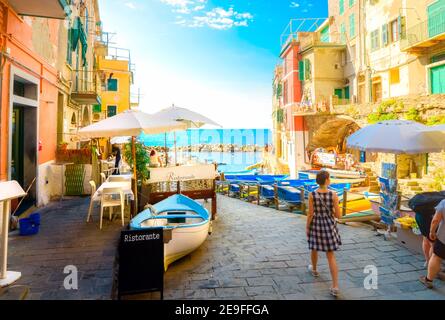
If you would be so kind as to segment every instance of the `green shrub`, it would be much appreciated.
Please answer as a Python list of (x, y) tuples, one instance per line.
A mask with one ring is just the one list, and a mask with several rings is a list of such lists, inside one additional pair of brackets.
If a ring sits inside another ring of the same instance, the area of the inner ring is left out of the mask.
[(408, 120), (419, 122), (422, 122), (422, 117), (421, 117), (419, 112), (415, 107), (411, 107), (405, 115), (405, 119)]
[(437, 168), (432, 174), (434, 181), (429, 184), (430, 185), (428, 186), (437, 191), (442, 191), (442, 185), (445, 184), (445, 170), (442, 168)]
[[(149, 172), (148, 167), (150, 160), (149, 156), (142, 143), (136, 142), (135, 146), (136, 148), (136, 168), (137, 172), (138, 180), (144, 180), (149, 178)], [(132, 170), (134, 165), (132, 149), (132, 142), (124, 145), (124, 155), (128, 164), (129, 164)]]
[(437, 116), (432, 116), (427, 119), (427, 123), (426, 124), (430, 126), (442, 124), (445, 124), (445, 115), (435, 115)]
[(393, 112), (389, 113), (381, 113), (375, 112), (377, 113), (372, 113), (368, 115), (368, 123), (373, 124), (381, 121), (392, 120), (396, 120), (398, 119), (398, 115), (397, 114)]
[(394, 99), (390, 99), (383, 101), (378, 107), (376, 111), (377, 112), (370, 113), (368, 116), (368, 123), (372, 124), (380, 121), (391, 120), (395, 120), (399, 119), (399, 118), (396, 112), (399, 110), (403, 110), (404, 106), (402, 101), (398, 102)]

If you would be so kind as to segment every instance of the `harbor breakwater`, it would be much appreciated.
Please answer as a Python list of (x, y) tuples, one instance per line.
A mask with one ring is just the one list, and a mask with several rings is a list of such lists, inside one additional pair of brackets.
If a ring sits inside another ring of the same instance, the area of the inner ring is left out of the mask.
[(150, 135), (140, 135), (139, 140), (143, 142), (145, 146), (152, 147), (162, 147), (173, 148), (176, 144), (177, 150), (193, 152), (256, 152), (261, 151), (266, 145), (270, 145), (272, 142), (271, 130), (267, 129), (190, 129), (185, 131), (171, 132), (166, 134)]

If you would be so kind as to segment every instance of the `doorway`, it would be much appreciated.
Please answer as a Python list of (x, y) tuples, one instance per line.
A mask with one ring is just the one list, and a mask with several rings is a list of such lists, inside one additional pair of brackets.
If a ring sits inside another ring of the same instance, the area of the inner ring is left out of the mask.
[(445, 65), (441, 65), (441, 66), (434, 67), (430, 69), (431, 93), (434, 94), (441, 94), (445, 93)]
[[(23, 189), (27, 191), (27, 195), (23, 200), (16, 214), (19, 215), (31, 207), (36, 204), (37, 195), (38, 141), (38, 109), (39, 105), (38, 84), (38, 80), (27, 74), (21, 70), (11, 67), (11, 80), (9, 118), (10, 122), (10, 136), (8, 153), (9, 167), (8, 173), (9, 179), (17, 181)], [(13, 204), (11, 210), (15, 209)]]
[(372, 81), (372, 102), (376, 103), (377, 102), (381, 102), (382, 100), (382, 85), (381, 80), (382, 79), (378, 78)]
[(12, 119), (12, 146), (11, 169), (11, 176), (12, 180), (16, 180), (22, 187), (24, 180), (23, 174), (24, 164), (24, 149), (23, 151), (24, 144), (23, 137), (24, 129), (23, 116), (23, 112), (22, 108), (13, 108)]
[(12, 128), (11, 169), (11, 179), (17, 181), (25, 191), (31, 186), (27, 196), (23, 201), (17, 212), (18, 216), (36, 203), (36, 181), (33, 180), (37, 178), (37, 142), (36, 138), (37, 126), (37, 108), (14, 104), (12, 114)]

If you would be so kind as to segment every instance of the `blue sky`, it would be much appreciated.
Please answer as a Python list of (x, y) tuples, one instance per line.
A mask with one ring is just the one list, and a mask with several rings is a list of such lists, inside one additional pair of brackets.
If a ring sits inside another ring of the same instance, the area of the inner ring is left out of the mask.
[(279, 61), (278, 56), (280, 49), (280, 36), (291, 18), (314, 17), (327, 17), (327, 0), (213, 0), (99, 0), (101, 17), (105, 31), (116, 33), (113, 39), (114, 46), (131, 49), (132, 61), (136, 66), (134, 92), (139, 86), (142, 95), (141, 104), (142, 109), (148, 112), (155, 112), (172, 104), (189, 108), (207, 115), (227, 128), (271, 128), (271, 111), (272, 79), (274, 67)]

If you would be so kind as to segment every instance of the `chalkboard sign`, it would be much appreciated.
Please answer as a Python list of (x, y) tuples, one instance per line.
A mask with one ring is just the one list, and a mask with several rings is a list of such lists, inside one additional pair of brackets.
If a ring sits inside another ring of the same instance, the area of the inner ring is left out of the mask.
[(161, 228), (146, 230), (140, 230), (122, 231), (119, 247), (119, 265), (118, 288), (118, 299), (123, 295), (127, 295), (145, 293), (157, 291), (161, 291), (161, 299), (163, 299), (164, 261), (164, 252), (163, 229)]

